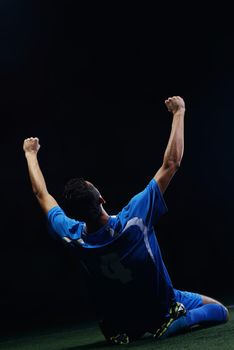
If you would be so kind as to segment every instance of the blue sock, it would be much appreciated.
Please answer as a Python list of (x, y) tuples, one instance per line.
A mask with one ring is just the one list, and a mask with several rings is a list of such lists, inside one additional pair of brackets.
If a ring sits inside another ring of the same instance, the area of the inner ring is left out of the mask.
[(227, 309), (223, 306), (218, 304), (206, 304), (198, 308), (194, 309), (193, 309), (187, 312), (186, 318), (188, 326), (190, 327), (194, 325), (201, 324), (206, 324), (219, 323), (226, 322), (228, 318), (228, 313)]
[(160, 338), (161, 339), (163, 339), (172, 336), (176, 334), (184, 331), (188, 329), (189, 329), (189, 327), (186, 318), (188, 317), (186, 316), (181, 316), (181, 317), (174, 321), (169, 327), (166, 331)]
[(187, 330), (195, 325), (209, 325), (226, 322), (228, 319), (228, 310), (224, 306), (217, 304), (207, 304), (198, 308), (187, 311), (186, 315), (181, 317), (174, 321), (161, 338), (162, 339), (169, 337), (176, 334)]

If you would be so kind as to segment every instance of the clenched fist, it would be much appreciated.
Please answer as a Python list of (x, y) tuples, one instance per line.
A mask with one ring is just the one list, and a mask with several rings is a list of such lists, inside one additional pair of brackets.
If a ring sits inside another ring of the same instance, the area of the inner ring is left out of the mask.
[(31, 137), (32, 138), (28, 138), (24, 140), (23, 147), (25, 153), (33, 153), (37, 154), (37, 152), (38, 152), (40, 148), (39, 140), (36, 136), (35, 138)]
[(166, 100), (165, 101), (166, 106), (169, 112), (172, 112), (174, 114), (179, 110), (185, 110), (185, 103), (183, 99), (179, 96), (172, 96), (174, 97), (170, 97)]

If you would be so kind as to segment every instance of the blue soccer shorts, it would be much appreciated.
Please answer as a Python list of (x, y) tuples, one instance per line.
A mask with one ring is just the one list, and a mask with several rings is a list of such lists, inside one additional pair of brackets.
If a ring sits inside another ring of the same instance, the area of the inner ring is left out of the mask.
[(200, 294), (186, 291), (182, 291), (175, 289), (174, 288), (175, 296), (175, 300), (183, 304), (187, 310), (190, 310), (203, 306), (202, 297)]

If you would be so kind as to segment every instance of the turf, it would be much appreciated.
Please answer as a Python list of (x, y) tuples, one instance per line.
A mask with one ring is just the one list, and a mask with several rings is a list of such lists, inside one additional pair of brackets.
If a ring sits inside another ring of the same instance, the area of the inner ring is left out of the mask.
[(147, 336), (144, 338), (128, 345), (116, 346), (108, 346), (104, 341), (104, 339), (97, 326), (93, 324), (86, 323), (73, 328), (50, 329), (33, 332), (27, 335), (15, 335), (10, 337), (6, 337), (0, 341), (0, 349), (9, 350), (59, 350), (100, 349), (115, 349), (119, 348), (124, 349), (135, 349), (148, 350), (152, 349), (163, 350), (181, 350), (186, 349), (199, 350), (203, 349), (208, 350), (221, 350), (234, 350), (234, 309), (230, 309), (230, 320), (228, 323), (204, 329), (193, 330), (188, 333), (170, 338), (165, 340), (155, 341), (151, 336)]

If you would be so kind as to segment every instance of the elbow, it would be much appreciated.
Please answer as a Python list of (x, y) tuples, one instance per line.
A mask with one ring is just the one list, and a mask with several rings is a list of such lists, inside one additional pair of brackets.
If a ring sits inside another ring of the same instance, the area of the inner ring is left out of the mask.
[(35, 196), (38, 200), (42, 199), (42, 198), (45, 194), (45, 192), (44, 192), (39, 189), (33, 188), (33, 192)]
[(40, 191), (33, 189), (33, 192), (36, 198), (39, 199), (42, 197), (42, 193), (41, 195)]
[(181, 165), (181, 161), (177, 161), (177, 163), (176, 161), (174, 166), (177, 172), (178, 169), (179, 171), (179, 169)]
[(168, 169), (172, 172), (174, 173), (178, 171), (181, 165), (181, 161), (177, 160), (168, 160), (164, 162), (164, 168)]

